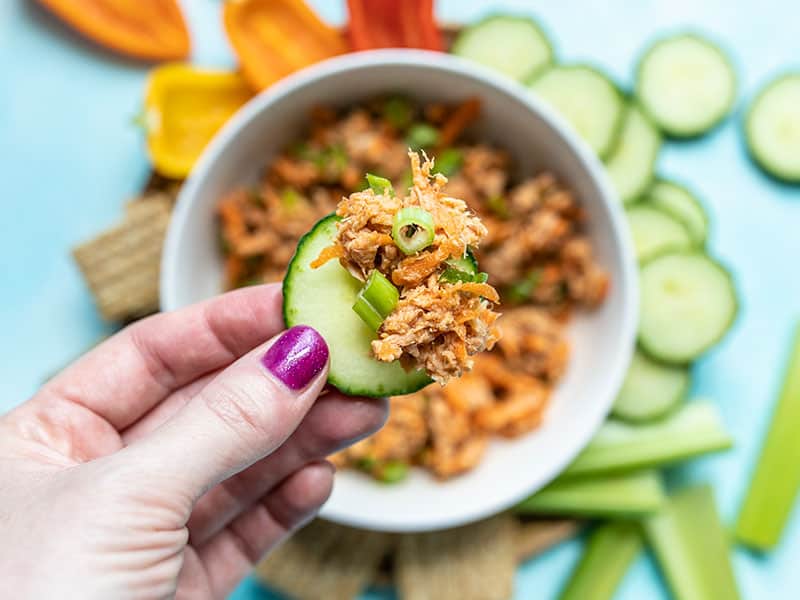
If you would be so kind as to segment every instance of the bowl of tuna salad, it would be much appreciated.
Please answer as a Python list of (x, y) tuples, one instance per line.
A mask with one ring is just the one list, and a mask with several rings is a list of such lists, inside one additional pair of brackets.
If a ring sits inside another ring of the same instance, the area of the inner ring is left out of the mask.
[(336, 486), (320, 516), (345, 524), (383, 531), (424, 531), (456, 526), (504, 510), (547, 484), (563, 470), (591, 438), (607, 414), (620, 387), (634, 347), (638, 308), (635, 260), (621, 208), (596, 158), (565, 122), (523, 88), (483, 68), (448, 55), (410, 50), (383, 50), (338, 57), (306, 69), (274, 85), (243, 108), (212, 141), (181, 192), (165, 244), (161, 276), (162, 309), (171, 310), (241, 286), (283, 281), (286, 325), (309, 324), (320, 330), (332, 350), (329, 383), (350, 394), (388, 397), (390, 416), (381, 431), (328, 458), (337, 466)]

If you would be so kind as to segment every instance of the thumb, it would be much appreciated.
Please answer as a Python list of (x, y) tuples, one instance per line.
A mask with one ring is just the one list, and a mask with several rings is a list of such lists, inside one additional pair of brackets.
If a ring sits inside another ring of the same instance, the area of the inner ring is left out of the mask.
[(132, 463), (147, 469), (149, 480), (168, 490), (197, 499), (205, 491), (271, 453), (283, 443), (300, 423), (325, 385), (329, 354), (325, 341), (313, 328), (296, 325), (239, 359), (214, 378), (173, 417), (152, 433), (122, 451)]

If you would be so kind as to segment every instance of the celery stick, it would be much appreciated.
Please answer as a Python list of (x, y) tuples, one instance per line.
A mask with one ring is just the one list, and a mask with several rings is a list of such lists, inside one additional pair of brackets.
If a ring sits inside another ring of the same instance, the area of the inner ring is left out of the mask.
[(658, 510), (665, 498), (663, 487), (660, 477), (656, 472), (646, 471), (624, 475), (606, 476), (600, 478), (580, 478), (565, 480), (558, 479), (516, 506), (516, 512), (524, 514), (546, 514), (589, 517), (640, 517)]
[(740, 598), (730, 559), (730, 549), (727, 534), (719, 520), (710, 486), (703, 485), (687, 488), (670, 497), (662, 510), (643, 521), (645, 533), (675, 599), (680, 600), (735, 600)]
[(687, 459), (698, 455), (728, 448), (732, 445), (732, 440), (724, 428), (716, 408), (712, 403), (695, 401), (688, 403), (672, 414), (657, 422), (634, 425), (612, 420), (606, 422), (587, 446), (564, 472), (569, 475), (589, 475), (657, 467)]
[(623, 577), (641, 549), (642, 542), (639, 524), (629, 521), (612, 521), (597, 527), (588, 539), (580, 560), (559, 597), (560, 600), (610, 600)]
[(736, 538), (744, 544), (764, 550), (774, 547), (779, 540), (789, 516), (800, 485), (800, 326), (798, 326), (790, 359), (785, 372), (783, 384), (750, 486), (740, 512), (735, 531)]

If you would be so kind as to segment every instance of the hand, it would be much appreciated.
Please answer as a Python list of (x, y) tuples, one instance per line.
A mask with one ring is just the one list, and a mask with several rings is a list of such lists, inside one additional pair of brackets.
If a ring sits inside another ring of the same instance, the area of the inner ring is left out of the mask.
[(322, 396), (328, 368), (328, 349), (321, 337), (310, 328), (295, 328), (276, 336), (282, 329), (280, 286), (272, 285), (243, 289), (176, 312), (157, 315), (132, 325), (101, 345), (45, 385), (35, 396), (0, 420), (0, 588), (18, 598), (144, 599), (153, 598), (224, 598), (262, 555), (314, 515), (331, 491), (333, 470), (323, 457), (377, 429), (386, 418), (385, 402), (361, 398), (348, 398), (332, 390)]

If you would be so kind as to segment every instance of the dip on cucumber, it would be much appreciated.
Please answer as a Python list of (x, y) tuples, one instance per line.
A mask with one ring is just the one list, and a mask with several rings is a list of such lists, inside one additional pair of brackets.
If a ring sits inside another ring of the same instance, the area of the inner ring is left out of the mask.
[(443, 384), (472, 368), (474, 354), (492, 348), (499, 335), (494, 324), (499, 315), (491, 309), (500, 300), (497, 291), (487, 283), (487, 274), (479, 272), (473, 251), (487, 234), (486, 228), (463, 200), (446, 196), (443, 189), (448, 179), (441, 173), (432, 174), (434, 163), (410, 151), (412, 182), (407, 194), (394, 190), (390, 180), (367, 174), (368, 188), (342, 199), (335, 214), (324, 218), (301, 240), (284, 281), (284, 315), (288, 327), (301, 323), (315, 327), (329, 341), (332, 349), (330, 381), (346, 393), (374, 396), (411, 393), (433, 380)]

